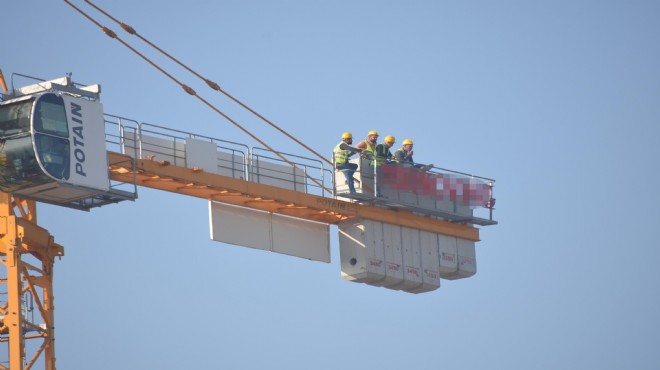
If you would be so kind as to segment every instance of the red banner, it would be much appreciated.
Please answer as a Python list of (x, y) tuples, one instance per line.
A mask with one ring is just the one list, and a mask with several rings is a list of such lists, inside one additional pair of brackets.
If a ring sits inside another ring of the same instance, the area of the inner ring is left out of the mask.
[(379, 179), (384, 189), (391, 189), (400, 192), (411, 192), (420, 195), (434, 196), (438, 200), (448, 200), (472, 207), (489, 207), (491, 203), (492, 188), (490, 183), (480, 179), (453, 174), (443, 173), (429, 173), (414, 167), (409, 166), (391, 165), (382, 165), (381, 170), (382, 175)]

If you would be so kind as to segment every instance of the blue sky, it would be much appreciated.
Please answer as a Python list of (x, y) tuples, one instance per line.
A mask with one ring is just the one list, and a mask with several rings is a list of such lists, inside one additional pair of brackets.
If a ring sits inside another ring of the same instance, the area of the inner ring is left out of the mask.
[[(298, 369), (446, 368), (459, 369), (657, 369), (660, 365), (660, 280), (658, 162), (660, 155), (660, 1), (159, 1), (97, 0), (97, 4), (321, 153), (329, 153), (345, 130), (360, 138), (370, 130), (414, 140), (416, 160), (496, 179), (497, 226), (483, 228), (477, 248), (478, 274), (469, 279), (444, 282), (439, 290), (418, 296), (341, 280), (336, 236), (331, 237), (332, 264), (318, 263), (209, 241), (206, 201), (140, 187), (139, 199), (85, 213), (41, 204), (38, 219), (67, 250), (55, 269), (57, 367), (69, 369), (161, 368)], [(6, 0), (1, 6), (3, 38), (0, 65), (7, 79), (14, 72), (52, 79), (72, 71), (75, 82), (101, 84), (105, 112), (181, 130), (254, 145), (251, 140), (60, 1)], [(115, 26), (81, 1), (74, 2), (281, 151), (304, 154), (302, 149), (216, 94)]]

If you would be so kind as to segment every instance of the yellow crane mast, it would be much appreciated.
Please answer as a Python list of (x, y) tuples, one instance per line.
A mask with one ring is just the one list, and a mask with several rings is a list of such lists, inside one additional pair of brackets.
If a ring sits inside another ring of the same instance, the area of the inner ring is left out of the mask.
[[(64, 256), (64, 247), (54, 242), (53, 236), (46, 230), (37, 225), (35, 202), (14, 197), (5, 193), (0, 193), (0, 252), (1, 260), (6, 270), (6, 277), (1, 280), (7, 287), (7, 302), (0, 307), (0, 333), (9, 335), (0, 338), (1, 342), (7, 342), (9, 349), (9, 358), (10, 368), (0, 364), (0, 369), (29, 369), (43, 352), (46, 370), (55, 369), (53, 273), (55, 258)], [(23, 299), (27, 295), (36, 303), (42, 324), (28, 320)], [(41, 341), (36, 350), (30, 357), (26, 356), (26, 340)]]

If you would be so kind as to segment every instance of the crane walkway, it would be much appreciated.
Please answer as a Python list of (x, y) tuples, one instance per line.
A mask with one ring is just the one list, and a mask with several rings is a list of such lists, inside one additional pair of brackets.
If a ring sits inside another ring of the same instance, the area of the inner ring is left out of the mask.
[[(375, 173), (357, 171), (356, 176), (361, 179), (357, 193), (349, 194), (341, 183), (344, 175), (327, 168), (322, 161), (280, 152), (276, 153), (262, 148), (251, 148), (243, 144), (195, 134), (106, 114), (106, 141), (112, 180), (170, 191), (320, 222), (334, 224), (346, 218), (361, 217), (396, 224), (406, 224), (430, 231), (446, 233), (452, 227), (443, 226), (438, 228), (438, 224), (448, 224), (473, 229), (473, 225), (487, 226), (497, 224), (492, 218), (492, 207), (479, 207), (487, 212), (487, 218), (474, 215), (475, 206), (463, 205), (459, 199), (436, 201), (434, 194), (406, 188), (406, 184), (394, 183), (390, 187), (385, 179), (392, 177), (381, 177), (384, 196), (379, 197), (373, 193)], [(454, 180), (458, 175), (447, 170), (443, 177), (443, 173), (426, 173), (424, 182), (444, 180), (446, 186), (448, 175)], [(480, 185), (486, 184), (488, 201), (492, 200), (492, 179), (487, 182), (480, 180)], [(474, 176), (462, 176), (471, 181), (467, 192), (474, 187)], [(286, 163), (277, 157), (285, 155), (291, 163)], [(476, 240), (477, 236), (473, 234), (465, 238)]]
[(467, 225), (457, 224), (425, 216), (415, 214), (409, 211), (382, 208), (374, 205), (353, 203), (312, 194), (210, 173), (199, 169), (189, 168), (173, 165), (166, 161), (158, 161), (154, 159), (133, 159), (129, 155), (108, 151), (111, 179), (128, 183), (135, 182), (137, 185), (210, 200), (246, 207), (329, 224), (336, 224), (348, 218), (361, 218), (433, 232), (475, 241), (479, 241), (479, 229)]

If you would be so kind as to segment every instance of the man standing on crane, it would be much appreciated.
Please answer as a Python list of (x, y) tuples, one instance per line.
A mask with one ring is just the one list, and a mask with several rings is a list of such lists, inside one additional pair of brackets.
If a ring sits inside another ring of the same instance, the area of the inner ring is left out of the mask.
[(353, 176), (358, 167), (357, 164), (348, 162), (349, 157), (356, 153), (363, 153), (363, 149), (356, 148), (351, 146), (352, 142), (352, 135), (349, 131), (342, 134), (342, 141), (335, 146), (333, 153), (333, 162), (337, 170), (344, 172), (348, 185), (350, 193), (355, 193), (354, 180)]

